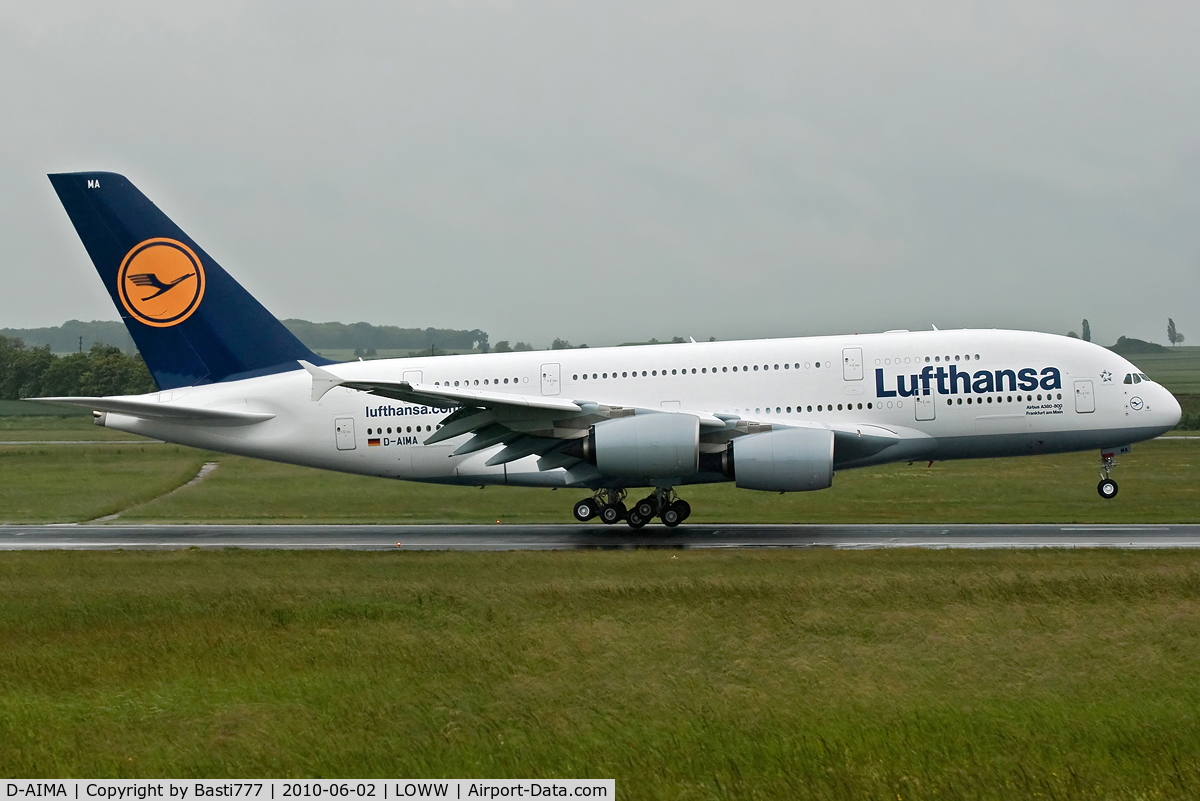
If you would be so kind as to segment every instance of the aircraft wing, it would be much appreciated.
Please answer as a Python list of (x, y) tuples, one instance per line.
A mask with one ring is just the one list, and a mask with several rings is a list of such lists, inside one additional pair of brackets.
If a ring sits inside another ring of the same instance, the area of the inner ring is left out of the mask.
[(456, 449), (452, 455), (465, 455), (498, 445), (506, 446), (486, 461), (488, 465), (499, 465), (532, 455), (539, 455), (538, 467), (543, 470), (574, 465), (580, 460), (562, 452), (570, 442), (587, 436), (590, 427), (605, 420), (641, 414), (687, 414), (700, 419), (700, 452), (719, 453), (736, 437), (786, 428), (815, 427), (834, 430), (836, 460), (840, 463), (859, 462), (910, 439), (911, 432), (901, 432), (870, 424), (781, 423), (746, 420), (737, 415), (693, 410), (667, 410), (604, 404), (598, 401), (560, 398), (455, 388), (405, 381), (344, 379), (325, 369), (303, 361), (299, 362), (312, 375), (312, 400), (317, 401), (333, 387), (342, 387), (410, 403), (455, 409), (425, 442), (430, 445), (470, 433), (472, 437)]
[(411, 403), (456, 409), (425, 442), (432, 444), (470, 433), (472, 438), (457, 448), (452, 455), (464, 455), (502, 444), (507, 446), (488, 460), (487, 465), (499, 465), (532, 455), (541, 456), (540, 469), (549, 469), (577, 462), (575, 458), (555, 453), (572, 440), (586, 437), (591, 426), (603, 420), (648, 413), (688, 414), (699, 418), (703, 430), (723, 431), (739, 418), (700, 411), (647, 409), (605, 404), (591, 400), (576, 400), (502, 392), (455, 388), (405, 381), (344, 379), (326, 369), (300, 361), (313, 378), (312, 398), (315, 402), (336, 386)]
[(28, 399), (36, 401), (61, 404), (85, 408), (95, 411), (127, 415), (140, 418), (169, 420), (175, 422), (190, 422), (221, 425), (250, 425), (275, 418), (273, 413), (182, 406), (173, 404), (119, 397), (43, 397)]
[(499, 406), (569, 413), (579, 412), (583, 409), (577, 402), (558, 398), (452, 388), (404, 381), (368, 381), (342, 380), (338, 385), (380, 396), (412, 403), (442, 407), (480, 407), (487, 408)]

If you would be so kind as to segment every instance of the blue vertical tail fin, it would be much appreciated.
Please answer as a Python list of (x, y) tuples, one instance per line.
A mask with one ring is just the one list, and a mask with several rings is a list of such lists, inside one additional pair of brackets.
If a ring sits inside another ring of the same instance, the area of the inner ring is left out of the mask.
[(330, 364), (307, 348), (201, 248), (123, 176), (105, 171), (49, 175), (51, 182), (160, 390), (299, 369), (299, 359), (318, 364)]

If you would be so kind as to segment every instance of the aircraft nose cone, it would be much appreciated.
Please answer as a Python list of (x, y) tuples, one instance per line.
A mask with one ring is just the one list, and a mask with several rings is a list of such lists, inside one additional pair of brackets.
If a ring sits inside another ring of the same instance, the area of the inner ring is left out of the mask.
[(1181, 407), (1177, 399), (1169, 391), (1163, 390), (1166, 396), (1165, 401), (1162, 407), (1165, 420), (1172, 428), (1178, 424), (1181, 418)]

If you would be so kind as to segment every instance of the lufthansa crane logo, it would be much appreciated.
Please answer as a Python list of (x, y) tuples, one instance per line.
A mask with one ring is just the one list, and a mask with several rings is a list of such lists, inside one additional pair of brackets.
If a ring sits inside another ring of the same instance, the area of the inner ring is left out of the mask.
[(177, 240), (166, 238), (156, 238), (143, 241), (130, 250), (122, 262), (117, 279), (120, 301), (129, 314), (142, 323), (155, 327), (169, 327), (179, 324), (193, 314), (203, 297), (205, 286), (205, 274), (200, 261), (192, 249)]

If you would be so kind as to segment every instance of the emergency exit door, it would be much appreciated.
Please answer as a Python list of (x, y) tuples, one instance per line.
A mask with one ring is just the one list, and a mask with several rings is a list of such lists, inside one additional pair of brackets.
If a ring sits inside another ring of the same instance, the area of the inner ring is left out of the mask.
[(1090, 380), (1078, 380), (1074, 382), (1075, 396), (1075, 406), (1077, 413), (1091, 413), (1095, 411), (1095, 404), (1093, 382)]
[(912, 397), (915, 402), (915, 419), (918, 421), (931, 421), (935, 419), (936, 415), (936, 401), (937, 395), (932, 392), (932, 388), (919, 390), (919, 394)]
[(843, 376), (845, 381), (857, 381), (863, 379), (863, 361), (861, 348), (843, 348)]
[(541, 394), (549, 396), (557, 396), (560, 392), (560, 364), (556, 363), (548, 363), (541, 366)]
[(356, 446), (354, 419), (350, 417), (344, 417), (335, 419), (335, 437), (336, 445), (338, 450), (354, 450)]

